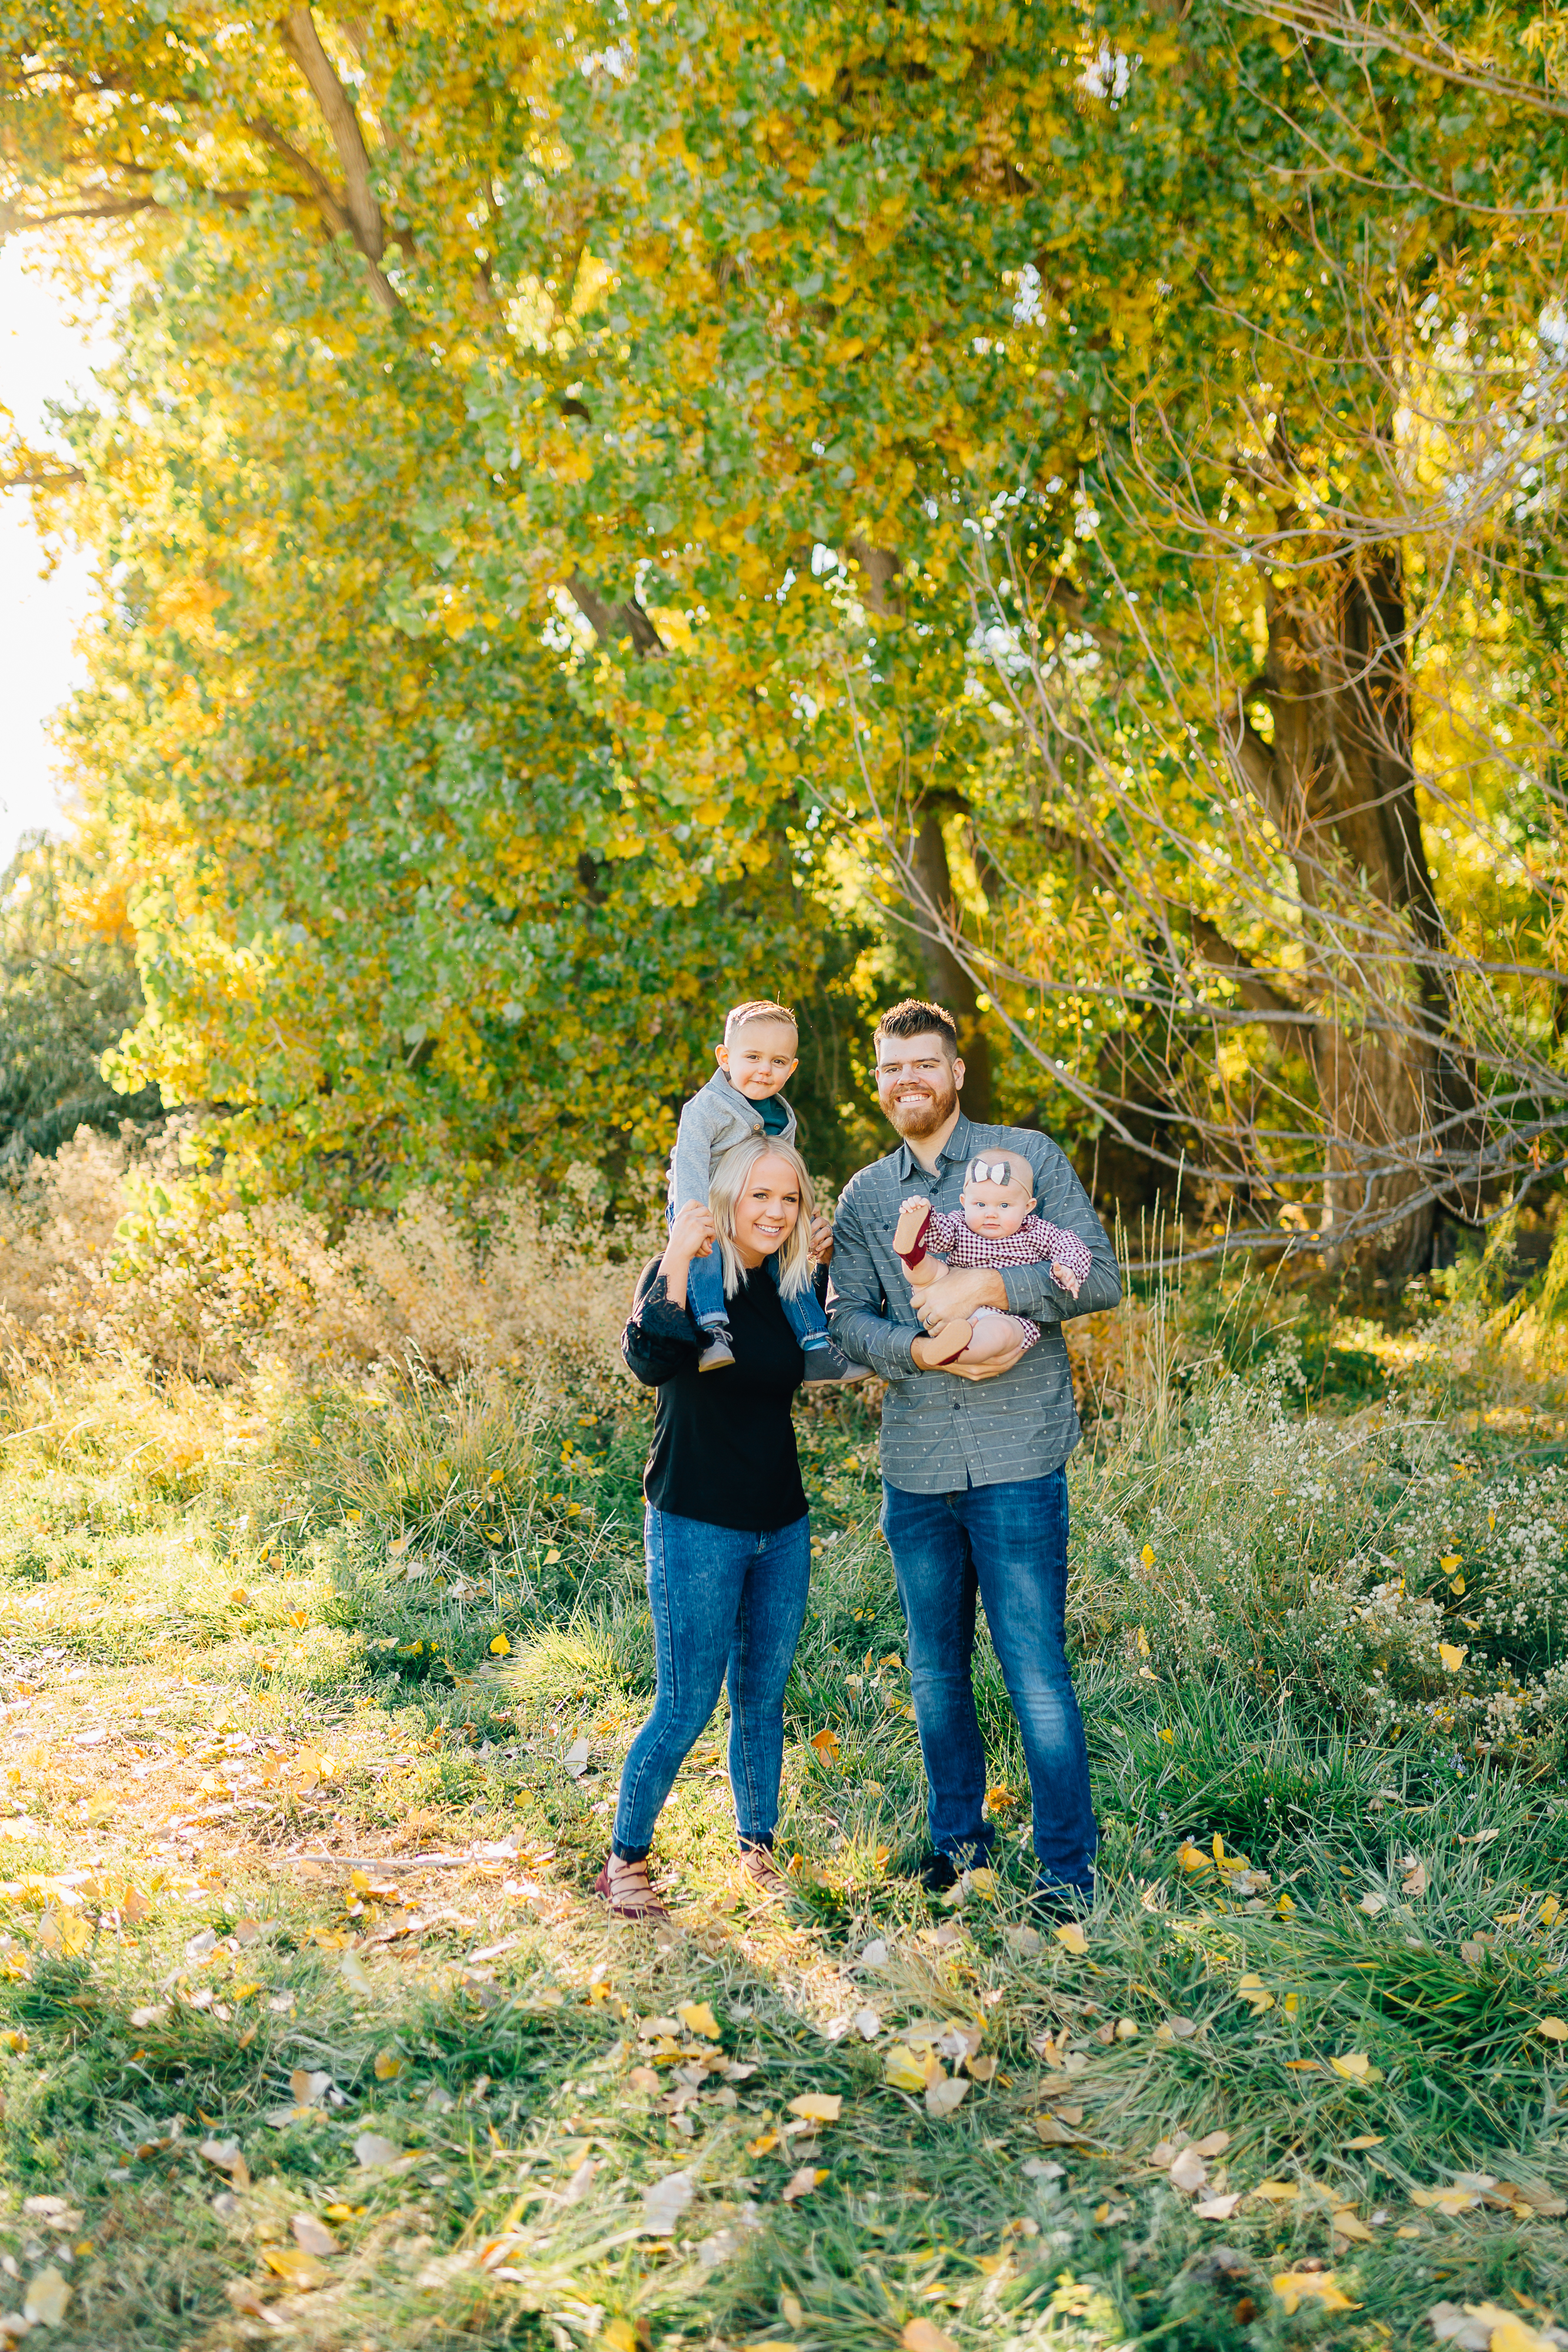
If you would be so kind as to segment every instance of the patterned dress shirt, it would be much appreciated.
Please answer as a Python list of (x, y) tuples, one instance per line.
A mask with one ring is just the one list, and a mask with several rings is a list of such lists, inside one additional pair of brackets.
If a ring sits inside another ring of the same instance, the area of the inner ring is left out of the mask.
[[(1121, 1294), (1115, 1255), (1084, 1191), (1060, 1147), (1036, 1131), (973, 1123), (961, 1115), (932, 1174), (924, 1169), (905, 1143), (852, 1179), (838, 1205), (828, 1307), (832, 1336), (844, 1351), (890, 1381), (883, 1410), (881, 1465), (888, 1485), (911, 1493), (952, 1493), (974, 1486), (1040, 1478), (1062, 1465), (1080, 1436), (1061, 1320), (1113, 1307)], [(919, 1192), (938, 1211), (956, 1215), (969, 1160), (988, 1150), (1019, 1152), (1029, 1160), (1035, 1174), (1038, 1214), (1086, 1244), (1091, 1267), (1075, 1300), (1057, 1286), (1043, 1262), (999, 1269), (1009, 1311), (1040, 1322), (1043, 1339), (1007, 1372), (984, 1381), (915, 1368), (912, 1350), (922, 1329), (893, 1239), (904, 1199)]]
[[(974, 1232), (962, 1213), (953, 1215), (934, 1210), (923, 1237), (923, 1247), (955, 1266), (999, 1268), (1039, 1263), (1065, 1265), (1080, 1288), (1091, 1270), (1092, 1259), (1086, 1244), (1075, 1235), (1030, 1213), (1011, 1235), (991, 1235)], [(1030, 1346), (1040, 1337), (1039, 1325), (1027, 1317), (1017, 1317)]]

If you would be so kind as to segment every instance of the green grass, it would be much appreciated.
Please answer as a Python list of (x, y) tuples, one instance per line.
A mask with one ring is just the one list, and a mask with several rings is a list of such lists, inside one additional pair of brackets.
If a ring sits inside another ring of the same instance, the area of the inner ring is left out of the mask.
[[(790, 1685), (782, 1850), (800, 1861), (787, 1905), (762, 1905), (735, 1876), (720, 1714), (687, 1764), (660, 1827), (676, 1925), (658, 1934), (612, 1927), (591, 1897), (620, 1761), (652, 1687), (636, 1488), (646, 1420), (505, 1386), (339, 1388), (295, 1395), (236, 1445), (216, 1400), (118, 1388), (115, 1408), (31, 1435), (37, 1401), (16, 1398), (0, 1488), (0, 1764), (17, 1814), (0, 1850), (0, 2254), (16, 2265), (0, 2312), (51, 2265), (72, 2283), (60, 2346), (423, 2345), (799, 2346), (800, 2352), (883, 2352), (923, 2319), (960, 2347), (1418, 2345), (1439, 2301), (1568, 2313), (1563, 2046), (1537, 2029), (1568, 2014), (1568, 1804), (1558, 1793), (1563, 1506), (1553, 1482), (1420, 1403), (1303, 1417), (1269, 1365), (1238, 1386), (1221, 1370), (1074, 1469), (1074, 1639), (1103, 1839), (1101, 1895), (1082, 1954), (1030, 1927), (1023, 1761), (989, 1650), (977, 1668), (1000, 1832), (993, 1884), (934, 1905), (902, 1871), (923, 1847), (923, 1791), (887, 1555), (875, 1526), (874, 1430), (852, 1397), (810, 1404), (801, 1421), (818, 1537), (810, 1614)], [(956, 2112), (934, 2115), (889, 2057), (960, 2027), (979, 2063)], [(1219, 2132), (1205, 2194), (1241, 2202), (1209, 2220), (1169, 2177), (1179, 2144)], [(1350, 2310), (1307, 2296), (1292, 2317), (1270, 2280), (1322, 2263)], [(287, 2275), (300, 2215), (333, 2232), (315, 2286)], [(676, 2174), (687, 2193), (665, 2234), (649, 2234), (648, 2192)], [(789, 2103), (814, 2092), (842, 2100), (838, 2119), (800, 2129)], [(250, 2179), (237, 2188), (204, 2150), (234, 2141)], [(366, 2168), (366, 2133), (402, 2154)], [(586, 1737), (585, 1777), (561, 1761)]]

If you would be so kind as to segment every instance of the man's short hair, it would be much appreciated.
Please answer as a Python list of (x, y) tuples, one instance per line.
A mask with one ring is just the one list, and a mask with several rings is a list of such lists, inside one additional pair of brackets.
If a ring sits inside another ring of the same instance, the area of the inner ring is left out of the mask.
[(727, 1045), (739, 1029), (752, 1022), (771, 1022), (789, 1026), (799, 1034), (796, 1016), (790, 1009), (772, 1001), (754, 1000), (735, 1006), (726, 1015), (723, 1042)]
[(911, 998), (901, 1001), (883, 1013), (877, 1025), (873, 1042), (878, 1050), (885, 1038), (905, 1039), (935, 1033), (943, 1042), (944, 1049), (950, 1063), (958, 1056), (958, 1034), (954, 1018), (944, 1007), (928, 1001)]

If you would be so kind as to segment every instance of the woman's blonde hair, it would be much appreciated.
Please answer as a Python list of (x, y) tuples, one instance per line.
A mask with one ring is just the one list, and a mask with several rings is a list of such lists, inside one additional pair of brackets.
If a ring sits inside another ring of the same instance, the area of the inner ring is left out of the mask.
[(812, 1279), (810, 1229), (815, 1197), (803, 1160), (792, 1146), (776, 1138), (754, 1135), (727, 1148), (715, 1162), (711, 1176), (708, 1205), (713, 1217), (723, 1267), (725, 1294), (729, 1297), (740, 1288), (745, 1271), (734, 1241), (736, 1211), (757, 1165), (766, 1156), (779, 1158), (793, 1171), (801, 1202), (796, 1223), (777, 1252), (779, 1296), (789, 1298), (804, 1291)]

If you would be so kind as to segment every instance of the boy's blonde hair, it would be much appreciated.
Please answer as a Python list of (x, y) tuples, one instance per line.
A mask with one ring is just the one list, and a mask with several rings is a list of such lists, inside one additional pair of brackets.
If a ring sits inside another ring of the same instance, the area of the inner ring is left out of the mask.
[(727, 1149), (713, 1163), (708, 1201), (721, 1257), (726, 1296), (734, 1295), (741, 1286), (745, 1271), (734, 1241), (736, 1210), (759, 1160), (769, 1155), (782, 1160), (794, 1171), (801, 1202), (795, 1226), (778, 1250), (779, 1296), (787, 1298), (801, 1294), (811, 1280), (810, 1226), (815, 1199), (805, 1164), (792, 1146), (764, 1135), (748, 1137)]
[(726, 1014), (723, 1041), (727, 1046), (739, 1029), (751, 1022), (768, 1021), (789, 1026), (799, 1035), (798, 1024), (793, 1011), (773, 1001), (753, 1000), (735, 1006)]

